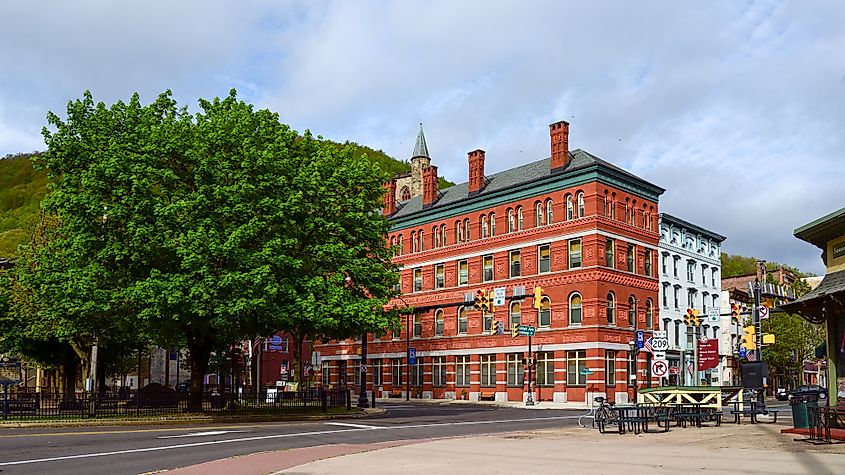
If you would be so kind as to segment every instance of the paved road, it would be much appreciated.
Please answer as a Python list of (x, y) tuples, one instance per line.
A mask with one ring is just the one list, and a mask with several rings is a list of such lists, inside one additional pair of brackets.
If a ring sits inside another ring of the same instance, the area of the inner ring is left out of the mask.
[(385, 404), (388, 414), (378, 417), (311, 422), (300, 422), (204, 425), (132, 428), (126, 427), (108, 427), (68, 429), (5, 429), (0, 435), (0, 473), (135, 474), (186, 466), (226, 457), (264, 451), (342, 443), (368, 443), (491, 433), (573, 426), (583, 411), (561, 410), (532, 410), (462, 405), (457, 406)]

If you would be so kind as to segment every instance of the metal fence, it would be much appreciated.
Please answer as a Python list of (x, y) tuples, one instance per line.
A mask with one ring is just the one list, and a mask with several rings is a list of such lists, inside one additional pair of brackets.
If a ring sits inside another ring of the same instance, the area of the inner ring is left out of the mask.
[[(184, 414), (188, 412), (190, 393), (169, 392), (147, 396), (138, 394), (121, 397), (117, 395), (68, 395), (41, 393), (20, 393), (10, 394), (7, 400), (2, 401), (2, 420), (36, 420), (152, 417)], [(342, 389), (329, 390), (307, 389), (298, 392), (264, 391), (258, 394), (218, 393), (203, 394), (202, 415), (297, 415), (325, 413), (334, 408), (351, 408), (350, 390)]]

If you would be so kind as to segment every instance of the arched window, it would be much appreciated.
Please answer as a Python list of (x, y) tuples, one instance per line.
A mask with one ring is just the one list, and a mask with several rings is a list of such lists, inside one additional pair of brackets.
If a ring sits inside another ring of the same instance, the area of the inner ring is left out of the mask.
[(401, 201), (405, 201), (410, 200), (411, 196), (410, 190), (409, 190), (408, 186), (404, 186), (401, 190)]
[(412, 231), (411, 234), (412, 249), (412, 253), (414, 253), (418, 252), (418, 244), (415, 231)]
[(513, 209), (508, 208), (507, 212), (508, 226), (508, 233), (514, 232), (515, 228), (515, 217)]
[(607, 305), (606, 309), (607, 317), (607, 322), (610, 324), (615, 324), (616, 320), (616, 310), (615, 297), (612, 291), (607, 294)]
[(646, 319), (645, 326), (646, 329), (653, 329), (653, 302), (649, 297), (646, 301), (645, 316)]
[(489, 216), (490, 228), (490, 236), (492, 237), (496, 235), (496, 218), (495, 213), (491, 212)]
[(424, 233), (421, 229), (418, 233), (418, 241), (419, 239), (418, 249), (420, 252), (424, 250)]
[(615, 201), (616, 196), (615, 193), (611, 193), (610, 210), (610, 217), (612, 220), (616, 220), (616, 199)]
[(446, 246), (447, 244), (447, 239), (446, 226), (447, 225), (443, 224), (440, 226), (441, 242), (442, 246)]
[(551, 225), (553, 222), (553, 202), (551, 199), (547, 199), (545, 203), (546, 211), (546, 225)]
[(468, 242), (470, 239), (470, 221), (467, 217), (464, 220), (464, 240)]
[(399, 255), (403, 255), (404, 251), (403, 238), (402, 234), (399, 234), (397, 239), (398, 241), (399, 251)]
[(574, 293), (570, 295), (569, 302), (569, 324), (581, 324), (582, 320), (582, 296), (578, 293)]
[(487, 216), (483, 214), (480, 218), (481, 236), (482, 238), (486, 238), (488, 237)]
[(625, 212), (624, 216), (624, 220), (626, 224), (630, 222), (631, 212), (630, 206), (630, 202), (629, 198), (625, 198), (625, 205), (624, 212)]
[(608, 217), (609, 217), (609, 200), (608, 191), (606, 190), (604, 191), (603, 210), (603, 216)]
[(535, 227), (539, 227), (543, 225), (543, 207), (542, 205), (539, 201), (535, 203)]
[(438, 226), (434, 226), (432, 229), (432, 233), (434, 244), (434, 248), (439, 248), (441, 245), (440, 235), (438, 231)]
[(523, 215), (523, 209), (521, 206), (517, 208), (517, 230), (521, 232), (524, 228), (523, 227), (524, 222)]
[(517, 301), (513, 301), (510, 306), (510, 328), (517, 326), (521, 323), (521, 304)]
[(467, 309), (466, 307), (459, 307), (457, 313), (457, 334), (466, 334), (468, 326)]
[(565, 198), (566, 210), (566, 221), (574, 219), (574, 204), (572, 195), (567, 194)]
[(392, 236), (390, 239), (390, 247), (392, 248), (396, 245), (395, 241), (395, 237)]
[(579, 192), (577, 195), (578, 218), (583, 218), (585, 215), (585, 211), (584, 192)]
[(543, 297), (541, 300), (541, 304), (540, 308), (538, 312), (538, 322), (539, 326), (544, 327), (550, 326), (551, 319), (550, 300), (548, 297)]
[(629, 223), (630, 225), (635, 226), (636, 216), (636, 209), (637, 201), (633, 199), (631, 209), (631, 214)]
[(435, 336), (443, 336), (444, 332), (444, 311), (441, 309), (437, 309), (435, 312)]
[(460, 221), (456, 221), (455, 224), (455, 237), (456, 243), (464, 242), (463, 241), (463, 227)]
[(633, 295), (629, 297), (628, 304), (628, 320), (629, 324), (632, 328), (636, 327), (636, 308), (637, 304), (636, 299)]

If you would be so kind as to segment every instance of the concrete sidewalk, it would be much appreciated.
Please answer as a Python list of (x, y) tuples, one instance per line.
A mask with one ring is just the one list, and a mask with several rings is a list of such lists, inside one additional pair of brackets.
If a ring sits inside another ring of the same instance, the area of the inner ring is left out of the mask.
[(379, 398), (376, 402), (376, 407), (386, 404), (432, 405), (452, 405), (459, 406), (463, 405), (505, 407), (532, 410), (563, 409), (582, 410), (586, 412), (590, 407), (586, 402), (572, 402), (564, 403), (548, 401), (536, 401), (533, 406), (526, 406), (524, 402), (518, 401), (477, 401), (442, 399), (417, 399), (413, 398), (408, 400), (397, 398)]
[(487, 474), (492, 473), (573, 473), (595, 474), (632, 472), (672, 474), (705, 471), (709, 473), (822, 474), (845, 474), (845, 445), (816, 446), (794, 441), (794, 437), (780, 434), (780, 425), (754, 425), (675, 429), (665, 434), (618, 435), (614, 434), (600, 435), (594, 430), (570, 429), (503, 435), (438, 440), (331, 458), (313, 462), (277, 472), (283, 474), (306, 474), (349, 473), (352, 467), (365, 467), (366, 474), (431, 473)]

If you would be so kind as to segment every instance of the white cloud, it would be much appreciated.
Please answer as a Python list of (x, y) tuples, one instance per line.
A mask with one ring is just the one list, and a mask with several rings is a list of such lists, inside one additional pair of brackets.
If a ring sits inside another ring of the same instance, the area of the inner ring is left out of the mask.
[(785, 262), (821, 273), (818, 250), (792, 237), (792, 229), (844, 205), (845, 191), (840, 185), (845, 111), (845, 7), (839, 2), (750, 1), (697, 4), (670, 2), (450, 2), (424, 2), (148, 2), (132, 6), (102, 2), (45, 3), (24, 1), (6, 8), (5, 16), (18, 19), (0, 31), (0, 154), (41, 147), (39, 133), (46, 110), (62, 111), (64, 103), (88, 88), (108, 103), (138, 90), (146, 100), (170, 87), (181, 101), (194, 105), (195, 98), (222, 95), (235, 85), (246, 100), (277, 111), (290, 125), (340, 140), (353, 140), (384, 150), (400, 159), (409, 158), (419, 121), (424, 123), (431, 153), (443, 176), (465, 182), (467, 150), (487, 149), (487, 168), (493, 172), (548, 156), (547, 124), (560, 119), (571, 121), (571, 146), (583, 148), (667, 188), (660, 207), (678, 216), (727, 235), (725, 250)]

